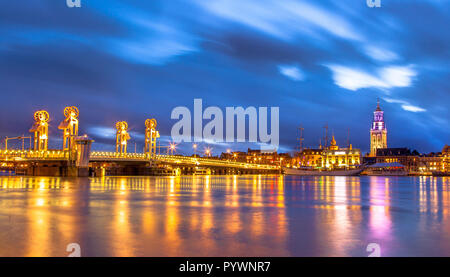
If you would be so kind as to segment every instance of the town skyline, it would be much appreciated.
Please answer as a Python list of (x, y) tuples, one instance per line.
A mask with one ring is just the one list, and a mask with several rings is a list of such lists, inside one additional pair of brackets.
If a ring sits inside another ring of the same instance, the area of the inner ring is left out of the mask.
[[(369, 130), (376, 99), (380, 98), (390, 132), (388, 144), (393, 147), (408, 147), (423, 152), (439, 151), (450, 140), (449, 111), (445, 103), (449, 102), (448, 36), (442, 36), (442, 27), (450, 24), (445, 1), (431, 1), (415, 2), (391, 1), (382, 8), (368, 8), (365, 1), (284, 1), (267, 1), (218, 1), (214, 4), (203, 1), (153, 1), (147, 4), (141, 1), (87, 2), (80, 8), (68, 8), (64, 1), (31, 1), (26, 5), (13, 1), (6, 2), (0, 12), (2, 35), (0, 46), (0, 89), (7, 100), (0, 103), (0, 137), (25, 135), (35, 110), (48, 110), (52, 117), (58, 118), (65, 106), (73, 105), (81, 108), (80, 132), (89, 134), (100, 148), (107, 150), (114, 138), (114, 123), (123, 120), (129, 122), (131, 135), (143, 147), (143, 120), (152, 116), (160, 121), (162, 139), (166, 139), (174, 122), (170, 118), (170, 111), (177, 106), (190, 106), (194, 98), (203, 98), (206, 106), (256, 106), (280, 106), (280, 146), (283, 153), (296, 149), (299, 124), (304, 126), (304, 146), (315, 147), (323, 135), (323, 127), (326, 123), (340, 145), (345, 145), (349, 127), (352, 143), (367, 153), (370, 147)], [(242, 150), (258, 146), (253, 144), (224, 145)], [(416, 22), (414, 14), (418, 9), (424, 22)], [(57, 134), (57, 126), (50, 123), (50, 134)], [(261, 8), (270, 12), (260, 13)], [(183, 151), (191, 151), (187, 145)]]
[[(201, 154), (203, 150), (208, 150), (208, 155), (219, 156), (224, 153), (229, 152), (244, 152), (249, 149), (259, 149), (260, 143), (253, 143), (248, 141), (248, 118), (246, 118), (246, 142), (216, 142), (205, 139), (198, 141), (184, 142), (174, 143), (173, 138), (169, 135), (158, 133), (158, 147), (162, 148), (166, 148), (172, 145), (176, 145), (176, 149), (172, 149), (175, 153), (184, 155)], [(369, 155), (373, 156), (374, 152), (369, 149), (365, 150), (353, 142), (349, 132), (350, 128), (347, 129), (347, 138), (343, 141), (338, 140), (333, 128), (326, 124), (320, 128), (323, 128), (322, 136), (319, 136), (317, 145), (308, 145), (302, 144), (303, 149), (312, 149), (327, 148), (333, 139), (335, 144), (341, 147), (348, 147), (351, 145), (355, 148), (361, 149), (361, 156)], [(63, 117), (62, 114), (53, 116), (48, 114), (48, 144), (49, 149), (59, 149), (66, 141), (58, 127), (57, 121), (59, 117)], [(129, 146), (129, 152), (142, 153), (145, 147), (144, 126), (130, 128)], [(95, 143), (92, 150), (110, 151), (114, 151), (115, 146), (116, 133), (115, 126), (103, 126), (104, 136), (108, 138), (102, 141), (99, 146)], [(376, 108), (373, 113), (372, 124), (368, 131), (369, 145), (371, 144), (372, 131), (377, 121), (380, 111), (383, 128), (387, 128), (383, 116), (384, 111), (380, 106), (380, 100), (378, 97)], [(294, 154), (300, 150), (299, 140), (300, 136), (296, 136), (296, 143), (291, 146), (286, 147), (280, 146), (277, 152)], [(408, 148), (412, 151), (417, 151), (424, 154), (441, 152), (439, 149), (433, 151), (423, 152), (419, 151), (416, 147), (406, 145), (394, 145), (384, 144), (377, 147), (380, 148)], [(30, 145), (21, 146), (27, 148), (33, 148), (31, 144), (32, 136), (30, 130), (20, 135), (16, 134), (16, 137), (30, 137)], [(20, 149), (21, 139), (15, 141), (9, 142), (9, 149)], [(80, 133), (94, 139), (95, 137), (85, 132), (81, 123)], [(9, 136), (4, 136), (0, 143), (1, 149), (5, 148), (5, 140)], [(131, 122), (131, 126), (137, 126), (136, 123)], [(212, 120), (202, 120), (207, 123)], [(66, 107), (63, 112), (66, 113), (66, 109), (71, 107)], [(118, 121), (114, 124), (120, 123), (125, 121)], [(301, 133), (304, 134), (304, 127)], [(303, 142), (306, 140), (302, 136)], [(109, 142), (109, 145), (103, 141)], [(45, 110), (41, 110), (43, 111), (49, 113)], [(446, 146), (446, 143), (442, 147)]]
[[(322, 262), (303, 262), (301, 257), (367, 257), (367, 269), (375, 265), (369, 257), (444, 257), (450, 254), (450, 38), (450, 0), (113, 0), (4, 0), (0, 9), (0, 199), (0, 257), (87, 257), (145, 257), (137, 262), (112, 262), (112, 270), (142, 264), (147, 272), (220, 274), (297, 272), (302, 264), (322, 271)], [(329, 269), (351, 271), (351, 258), (335, 263)], [(5, 261), (17, 270), (23, 262)], [(63, 273), (71, 262), (58, 262)]]

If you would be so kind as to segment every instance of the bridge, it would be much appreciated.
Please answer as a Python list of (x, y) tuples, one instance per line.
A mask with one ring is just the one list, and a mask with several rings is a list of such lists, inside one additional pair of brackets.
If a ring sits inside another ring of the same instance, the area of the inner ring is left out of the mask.
[[(172, 150), (172, 154), (162, 155), (156, 153), (156, 143), (160, 133), (156, 129), (157, 123), (155, 119), (146, 119), (145, 124), (145, 142), (144, 153), (127, 153), (127, 142), (130, 138), (127, 121), (120, 121), (116, 123), (116, 152), (108, 152), (91, 151), (91, 146), (94, 141), (89, 139), (87, 135), (78, 136), (78, 107), (65, 107), (63, 113), (66, 119), (58, 126), (63, 132), (62, 141), (63, 149), (48, 149), (48, 124), (50, 117), (48, 112), (40, 110), (34, 113), (35, 122), (30, 131), (34, 136), (31, 144), (32, 137), (5, 138), (5, 149), (0, 150), (0, 171), (13, 172), (18, 175), (45, 176), (94, 176), (117, 175), (167, 175), (196, 174), (214, 174), (218, 175), (233, 174), (274, 174), (280, 172), (280, 167), (275, 165), (245, 163), (208, 157), (173, 155), (174, 145), (169, 146), (168, 150)], [(22, 139), (22, 149), (8, 149), (7, 141), (11, 139)], [(30, 138), (30, 149), (24, 149), (24, 142), (26, 138)]]
[(174, 155), (158, 155), (152, 156), (141, 153), (130, 153), (122, 154), (114, 152), (90, 152), (88, 166), (83, 167), (77, 166), (77, 156), (71, 155), (71, 151), (57, 150), (44, 150), (40, 151), (26, 150), (0, 150), (0, 170), (9, 170), (21, 175), (42, 176), (94, 176), (117, 175), (157, 175), (206, 174), (226, 175), (227, 174), (271, 174), (279, 172), (279, 167), (271, 165), (246, 163), (210, 158), (193, 157)]

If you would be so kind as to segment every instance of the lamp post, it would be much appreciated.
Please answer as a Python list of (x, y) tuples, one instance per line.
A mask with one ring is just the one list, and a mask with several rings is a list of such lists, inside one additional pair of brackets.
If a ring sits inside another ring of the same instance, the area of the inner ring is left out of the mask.
[(211, 157), (211, 149), (210, 148), (206, 148), (205, 150), (205, 154), (207, 157)]
[(283, 158), (280, 158), (280, 176), (282, 173), (282, 162)]
[(194, 153), (194, 157), (198, 156), (196, 154), (197, 148), (197, 144), (194, 143), (193, 145)]
[(170, 146), (169, 147), (171, 155), (173, 155), (174, 151), (176, 151), (176, 144), (174, 143), (170, 143)]

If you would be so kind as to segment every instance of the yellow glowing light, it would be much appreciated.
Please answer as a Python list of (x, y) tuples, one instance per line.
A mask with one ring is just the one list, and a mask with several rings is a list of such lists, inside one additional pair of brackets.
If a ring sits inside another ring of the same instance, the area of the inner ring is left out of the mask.
[(48, 146), (48, 128), (49, 114), (48, 112), (44, 110), (39, 110), (41, 111), (36, 111), (34, 114), (35, 123), (34, 124), (29, 131), (34, 134), (34, 150), (41, 151), (46, 151)]
[(116, 123), (116, 127), (117, 131), (116, 136), (116, 153), (122, 154), (126, 154), (127, 150), (127, 142), (130, 138), (130, 137), (127, 131), (128, 127), (128, 123), (124, 121), (121, 121)]

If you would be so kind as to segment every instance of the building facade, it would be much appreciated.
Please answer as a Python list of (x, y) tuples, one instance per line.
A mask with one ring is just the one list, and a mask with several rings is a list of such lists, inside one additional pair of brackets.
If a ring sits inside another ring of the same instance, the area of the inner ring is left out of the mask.
[(298, 155), (297, 159), (297, 165), (304, 167), (310, 167), (318, 169), (337, 169), (354, 168), (360, 165), (361, 159), (361, 153), (359, 149), (353, 149), (351, 145), (347, 148), (340, 148), (337, 144), (335, 138), (333, 136), (329, 147), (325, 148), (313, 149), (305, 149)]
[(331, 142), (330, 147), (329, 147), (323, 151), (323, 162), (322, 167), (329, 169), (348, 168), (354, 168), (360, 165), (361, 153), (359, 149), (353, 149), (351, 143), (348, 148), (340, 148), (337, 144), (335, 139), (333, 135)]
[(296, 157), (298, 166), (299, 165), (305, 167), (321, 168), (323, 163), (322, 164), (323, 158), (323, 152), (324, 150), (320, 148), (316, 149), (305, 149)]
[(247, 152), (235, 152), (223, 153), (220, 155), (220, 159), (246, 163), (264, 164), (273, 165), (281, 165), (285, 166), (290, 167), (293, 161), (292, 157), (287, 153), (267, 152), (248, 148)]
[(420, 154), (416, 152), (411, 152), (411, 150), (407, 148), (392, 148), (378, 149), (376, 156), (376, 163), (393, 163), (397, 162), (405, 166), (405, 168), (410, 174), (427, 175), (433, 174), (435, 172), (439, 172), (448, 173), (448, 166), (449, 148), (447, 145), (441, 152), (424, 154)]
[(445, 173), (449, 173), (450, 171), (450, 146), (446, 145), (445, 145), (442, 151), (443, 161), (443, 172)]
[(405, 166), (405, 169), (409, 172), (416, 171), (417, 169), (418, 161), (419, 157), (412, 154), (411, 150), (407, 148), (381, 148), (376, 150), (376, 163), (399, 163)]
[(370, 156), (374, 157), (375, 155), (376, 157), (377, 149), (386, 148), (387, 148), (387, 129), (384, 120), (384, 112), (381, 110), (379, 101), (378, 99), (377, 107), (374, 113), (373, 121), (372, 124), (370, 132), (371, 142), (371, 147)]

